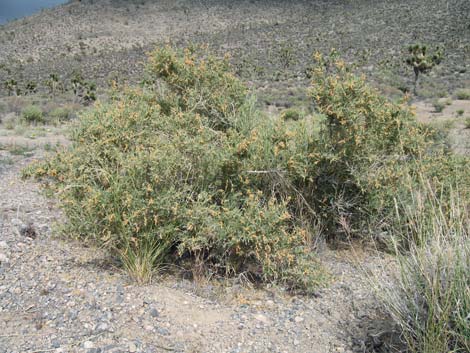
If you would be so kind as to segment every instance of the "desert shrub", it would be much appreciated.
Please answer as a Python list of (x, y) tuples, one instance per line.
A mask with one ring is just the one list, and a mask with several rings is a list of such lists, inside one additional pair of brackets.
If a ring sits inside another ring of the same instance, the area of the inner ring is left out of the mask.
[(210, 126), (216, 129), (226, 129), (233, 126), (233, 116), (246, 101), (247, 88), (230, 72), (228, 58), (224, 60), (218, 60), (211, 56), (199, 59), (194, 50), (186, 49), (183, 58), (179, 58), (174, 51), (163, 48), (150, 57), (149, 68), (151, 78), (163, 80), (167, 89), (167, 100), (172, 101), (182, 109), (191, 109), (205, 118)]
[(34, 105), (29, 105), (22, 110), (21, 117), (24, 122), (32, 124), (42, 123), (44, 122), (44, 118), (42, 110), (38, 107)]
[(70, 120), (74, 117), (74, 113), (70, 108), (64, 107), (58, 107), (54, 109), (49, 113), (49, 118), (50, 118), (57, 121), (62, 122)]
[(287, 122), (281, 117), (268, 119), (255, 109), (255, 103), (244, 86), (231, 74), (226, 60), (219, 61), (207, 54), (202, 58), (188, 50), (182, 54), (164, 47), (152, 53), (147, 74), (142, 87), (116, 92), (109, 104), (99, 104), (82, 116), (72, 136), (72, 148), (58, 154), (52, 159), (25, 172), (50, 179), (50, 186), (60, 197), (69, 221), (67, 232), (80, 238), (93, 240), (120, 255), (127, 269), (136, 278), (150, 278), (153, 266), (167, 262), (190, 267), (197, 273), (232, 275), (245, 272), (258, 279), (286, 284), (291, 288), (312, 289), (328, 278), (315, 258), (314, 245), (321, 231), (333, 238), (366, 235), (370, 229), (376, 234), (386, 233), (390, 239), (396, 229), (403, 228), (403, 234), (408, 234), (410, 226), (407, 222), (405, 208), (397, 208), (395, 201), (398, 196), (406, 196), (423, 175), (433, 180), (436, 189), (442, 188), (444, 195), (459, 182), (468, 186), (467, 160), (452, 158), (436, 138), (437, 132), (418, 123), (406, 101), (398, 103), (390, 102), (367, 84), (364, 77), (357, 76), (333, 53), (328, 57), (315, 55), (316, 65), (311, 72), (312, 84), (309, 94), (319, 113), (312, 117)]
[(455, 92), (455, 94), (456, 98), (460, 100), (470, 100), (470, 89), (460, 89)]
[(7, 130), (13, 130), (17, 124), (18, 122), (18, 118), (16, 114), (14, 113), (7, 113), (2, 119), (2, 123)]
[(459, 117), (463, 116), (464, 112), (465, 112), (464, 109), (458, 109), (456, 112), (457, 116)]
[(284, 120), (294, 120), (294, 121), (298, 120), (302, 118), (302, 114), (299, 110), (292, 108), (284, 110), (281, 114), (281, 118)]
[(443, 98), (443, 103), (448, 106), (452, 105), (453, 102), (451, 98), (445, 98), (444, 100)]
[(390, 102), (367, 84), (364, 77), (356, 76), (334, 52), (328, 58), (316, 53), (317, 66), (311, 71), (312, 83), (310, 94), (314, 101), (317, 111), (324, 115), (325, 121), (318, 147), (315, 152), (315, 168), (310, 176), (314, 181), (314, 188), (312, 204), (333, 233), (343, 230), (350, 234), (357, 232), (363, 233), (373, 217), (379, 220), (393, 207), (391, 198), (401, 186), (402, 169), (410, 161), (420, 158), (432, 143), (432, 131), (417, 123), (406, 102), (396, 103)]
[(262, 281), (273, 281), (303, 290), (312, 289), (324, 281), (326, 277), (312, 251), (312, 238), (316, 236), (311, 229), (305, 229), (293, 213), (288, 193), (281, 193), (263, 183), (265, 178), (279, 178), (274, 171), (287, 168), (286, 150), (299, 151), (300, 147), (284, 142), (290, 132), (273, 122), (261, 119), (246, 88), (228, 72), (228, 63), (208, 56), (203, 60), (197, 59), (188, 51), (181, 56), (169, 49), (157, 49), (150, 57), (149, 75), (155, 75), (143, 88), (127, 89), (108, 104), (98, 106), (83, 115), (72, 137), (73, 147), (28, 172), (52, 180), (50, 187), (58, 192), (68, 219), (67, 233), (82, 239), (89, 239), (109, 248), (120, 256), (125, 266), (134, 277), (148, 280), (155, 265), (165, 263), (175, 263), (201, 271), (229, 275), (245, 272)]
[[(469, 323), (470, 303), (470, 244), (469, 240), (470, 220), (468, 216), (468, 198), (455, 189), (443, 198), (429, 180), (423, 179), (421, 185), (410, 192), (409, 199), (397, 199), (397, 206), (405, 210), (403, 215), (408, 225), (408, 232), (404, 234), (402, 228), (397, 229), (395, 247), (397, 254), (398, 270), (391, 281), (383, 283), (383, 278), (377, 282), (378, 295), (389, 312), (402, 329), (402, 335), (410, 352), (423, 353), (446, 352), (468, 352), (470, 348), (470, 327)], [(409, 238), (410, 249), (402, 253), (401, 244), (404, 236)]]
[(438, 113), (439, 113), (443, 111), (446, 105), (446, 103), (444, 102), (438, 101), (440, 100), (436, 100), (434, 101), (433, 102), (434, 111)]
[(465, 127), (466, 129), (470, 129), (470, 117), (468, 118), (466, 118), (465, 121)]

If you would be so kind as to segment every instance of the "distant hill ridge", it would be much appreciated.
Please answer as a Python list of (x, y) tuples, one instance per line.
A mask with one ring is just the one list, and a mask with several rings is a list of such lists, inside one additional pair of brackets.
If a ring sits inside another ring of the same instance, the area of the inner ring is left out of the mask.
[[(12, 77), (20, 83), (30, 80), (41, 82), (54, 72), (65, 78), (77, 70), (102, 85), (114, 77), (135, 82), (139, 79), (146, 52), (154, 46), (170, 42), (181, 47), (193, 42), (207, 43), (217, 51), (231, 53), (238, 74), (262, 90), (286, 81), (292, 88), (305, 80), (305, 69), (309, 64), (312, 51), (327, 51), (336, 47), (348, 60), (355, 61), (366, 72), (380, 81), (405, 79), (408, 74), (400, 57), (403, 50), (409, 43), (420, 42), (442, 45), (447, 53), (442, 66), (434, 72), (447, 89), (470, 85), (470, 2), (466, 0), (416, 0), (411, 2), (403, 0), (283, 1), (189, 1), (173, 1), (75, 0), (68, 3), (7, 24), (0, 27), (0, 83)], [(0, 94), (6, 94), (2, 83)], [(401, 82), (391, 82), (399, 87)], [(391, 76), (384, 79), (383, 74)]]

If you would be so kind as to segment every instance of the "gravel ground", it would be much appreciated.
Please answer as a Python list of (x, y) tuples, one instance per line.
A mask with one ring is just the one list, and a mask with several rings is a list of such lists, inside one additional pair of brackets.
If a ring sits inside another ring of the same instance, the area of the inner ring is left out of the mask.
[(313, 297), (288, 295), (278, 288), (253, 289), (242, 283), (220, 284), (212, 282), (196, 283), (171, 276), (157, 279), (153, 285), (139, 286), (131, 283), (126, 275), (98, 249), (54, 237), (52, 225), (63, 220), (53, 201), (45, 198), (40, 194), (38, 184), (20, 179), (20, 169), (34, 158), (16, 157), (12, 164), (0, 169), (0, 352), (84, 352), (88, 353), (109, 352), (294, 352), (386, 352), (383, 341), (390, 330), (379, 319), (377, 305), (359, 267), (377, 268), (383, 261), (367, 253), (348, 250), (325, 251), (323, 255), (325, 264), (336, 278), (329, 288), (320, 291)]

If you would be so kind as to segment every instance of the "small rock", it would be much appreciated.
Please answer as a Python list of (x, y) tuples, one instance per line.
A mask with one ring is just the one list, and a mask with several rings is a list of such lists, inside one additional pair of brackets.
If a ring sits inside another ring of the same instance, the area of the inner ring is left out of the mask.
[(265, 324), (269, 324), (269, 320), (268, 319), (265, 315), (261, 314), (257, 314), (255, 315), (254, 316), (254, 317), (256, 320), (261, 322)]
[(106, 331), (110, 328), (109, 327), (106, 323), (101, 323), (97, 326), (97, 330), (100, 331)]
[(0, 249), (7, 249), (9, 248), (8, 244), (4, 241), (0, 241)]
[(22, 221), (16, 218), (12, 218), (14, 219), (11, 219), (11, 224), (14, 226), (20, 227), (24, 225)]
[(169, 330), (168, 330), (164, 328), (159, 328), (158, 327), (157, 332), (160, 334), (164, 336), (169, 336), (170, 334)]
[(304, 321), (304, 318), (300, 316), (296, 316), (294, 319), (294, 320), (296, 323), (300, 323)]
[(10, 261), (9, 259), (5, 254), (1, 253), (0, 254), (0, 263), (4, 264), (8, 264)]
[(137, 347), (135, 343), (131, 342), (128, 347), (129, 352), (131, 353), (135, 353), (137, 351)]
[(160, 314), (159, 313), (157, 309), (156, 308), (152, 308), (150, 311), (150, 315), (155, 318), (158, 317), (159, 317)]
[(90, 349), (94, 348), (94, 343), (90, 341), (85, 341), (83, 345), (84, 348), (86, 349)]
[(295, 345), (293, 346), (297, 346), (301, 343), (297, 340), (294, 340), (293, 344)]

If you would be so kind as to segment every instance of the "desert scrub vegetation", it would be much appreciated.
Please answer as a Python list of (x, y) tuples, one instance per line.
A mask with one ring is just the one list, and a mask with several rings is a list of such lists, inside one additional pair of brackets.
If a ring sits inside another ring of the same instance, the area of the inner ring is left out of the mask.
[(441, 144), (433, 130), (417, 123), (407, 102), (392, 103), (367, 84), (364, 77), (357, 76), (333, 51), (330, 56), (315, 55), (309, 96), (316, 108), (316, 117), (299, 119), (269, 118), (256, 109), (255, 100), (246, 87), (232, 74), (228, 59), (216, 59), (207, 53), (199, 54), (191, 48), (181, 52), (162, 47), (151, 54), (146, 75), (141, 86), (114, 92), (109, 103), (96, 103), (95, 107), (82, 115), (72, 135), (72, 147), (25, 171), (25, 175), (41, 176), (61, 199), (68, 221), (65, 233), (105, 246), (120, 257), (126, 269), (139, 281), (150, 281), (155, 267), (174, 264), (192, 271), (194, 276), (205, 275), (233, 276), (244, 273), (254, 280), (277, 283), (296, 290), (309, 291), (325, 283), (330, 278), (317, 259), (315, 247), (321, 236), (330, 239), (384, 235), (389, 246), (398, 240), (405, 251), (410, 245), (407, 238), (394, 238), (397, 228), (409, 235), (410, 222), (406, 221), (406, 208), (396, 206), (396, 196), (405, 197), (419, 180), (418, 175), (426, 175), (445, 191), (458, 182), (465, 183), (465, 162), (454, 160)]
[(34, 105), (30, 105), (25, 107), (22, 111), (21, 116), (22, 121), (29, 124), (33, 124), (44, 123), (44, 116), (43, 112), (40, 107)]
[(423, 178), (419, 187), (411, 191), (411, 200), (396, 199), (397, 204), (404, 203), (405, 219), (409, 226), (407, 233), (403, 234), (403, 229), (399, 229), (398, 238), (408, 237), (410, 246), (407, 252), (402, 251), (400, 243), (394, 243), (397, 254), (398, 270), (391, 281), (384, 281), (382, 277), (375, 282), (379, 284), (377, 293), (394, 319), (402, 327), (402, 334), (409, 351), (419, 353), (450, 352), (470, 352), (470, 279), (468, 275), (470, 270), (470, 244), (469, 240), (470, 220), (468, 214), (468, 195), (462, 196), (458, 189), (453, 189), (443, 198), (449, 202), (442, 202), (443, 197), (430, 181)]
[(470, 89), (460, 89), (455, 92), (455, 94), (456, 98), (460, 100), (469, 100), (470, 98)]
[[(126, 267), (141, 278), (146, 276), (155, 263), (177, 263), (183, 267), (187, 261), (195, 272), (230, 275), (248, 271), (254, 278), (286, 284), (293, 288), (309, 289), (321, 284), (326, 276), (313, 255), (311, 239), (317, 236), (312, 229), (304, 229), (292, 214), (287, 193), (280, 193), (277, 180), (287, 162), (281, 155), (285, 149), (300, 150), (308, 145), (283, 142), (293, 133), (286, 129), (276, 130), (280, 125), (265, 119), (254, 108), (254, 102), (245, 86), (228, 71), (228, 63), (209, 57), (198, 59), (188, 49), (182, 57), (168, 49), (158, 49), (151, 55), (149, 65), (150, 80), (141, 88), (133, 88), (117, 94), (112, 103), (104, 105), (98, 104), (94, 110), (83, 115), (72, 137), (74, 142), (73, 149), (58, 154), (55, 158), (36, 168), (35, 173), (53, 179), (52, 187), (59, 191), (69, 220), (67, 231), (80, 238), (92, 239), (120, 254)], [(262, 179), (274, 179), (267, 188)]]
[(422, 44), (415, 44), (408, 47), (408, 56), (405, 60), (406, 64), (413, 68), (414, 74), (414, 93), (417, 94), (418, 82), (420, 74), (424, 74), (430, 72), (434, 66), (438, 65), (442, 60), (443, 56), (443, 52), (442, 48), (436, 48), (433, 53), (430, 53), (427, 46)]
[(434, 100), (432, 104), (434, 108), (434, 112), (438, 113), (442, 112), (445, 108), (447, 104), (444, 102), (438, 101), (440, 100)]

